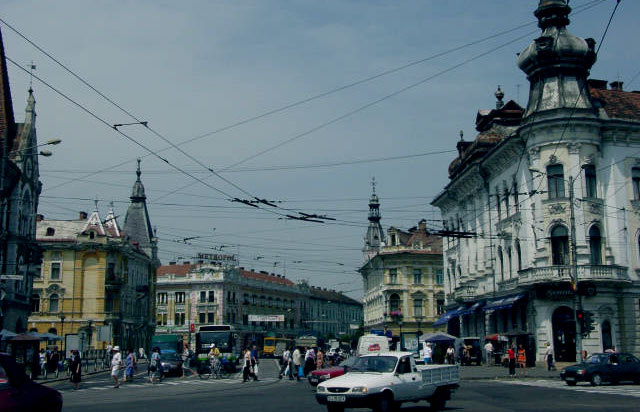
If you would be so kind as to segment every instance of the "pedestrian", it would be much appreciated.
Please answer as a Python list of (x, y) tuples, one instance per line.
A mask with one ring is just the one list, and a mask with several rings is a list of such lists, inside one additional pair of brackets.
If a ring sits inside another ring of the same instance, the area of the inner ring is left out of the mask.
[(289, 350), (289, 348), (285, 348), (285, 350), (283, 353), (281, 361), (281, 366), (279, 374), (279, 379), (282, 379), (285, 374), (286, 376), (290, 368), (289, 366), (290, 362), (291, 354)]
[(251, 373), (254, 381), (259, 381), (258, 376), (259, 369), (258, 364), (259, 362), (257, 356), (257, 349), (255, 345), (254, 345), (252, 350), (251, 351)]
[(322, 369), (324, 364), (324, 355), (321, 349), (318, 349), (316, 360), (316, 369)]
[(424, 346), (424, 354), (423, 352), (424, 357), (424, 361), (425, 365), (431, 364), (432, 362), (433, 351), (431, 346), (431, 342), (426, 342)]
[(132, 347), (128, 349), (128, 354), (125, 360), (125, 376), (123, 382), (133, 381), (134, 372), (137, 366), (135, 358)]
[(292, 356), (293, 366), (293, 372), (296, 376), (296, 377), (299, 382), (301, 377), (300, 370), (302, 367), (301, 363), (302, 361), (302, 357), (300, 349), (297, 346), (294, 351)]
[(153, 347), (149, 365), (150, 379), (150, 383), (154, 384), (157, 376), (162, 373), (161, 369), (160, 356), (160, 351), (158, 347)]
[(49, 371), (55, 373), (58, 368), (58, 364), (60, 359), (59, 354), (57, 347), (55, 347), (51, 352), (49, 357), (48, 364)]
[(517, 361), (519, 372), (519, 374), (524, 374), (522, 375), (527, 376), (526, 361), (526, 352), (522, 344), (520, 344), (517, 353)]
[(182, 374), (181, 378), (185, 378), (186, 374), (185, 371), (189, 371), (193, 376), (194, 372), (190, 367), (191, 357), (192, 353), (187, 343), (185, 343), (183, 348), (182, 359)]
[(145, 359), (145, 353), (144, 348), (140, 347), (138, 351), (138, 359)]
[(249, 348), (246, 348), (244, 352), (243, 359), (243, 382), (247, 382), (248, 381), (250, 376), (251, 376), (251, 352)]
[(544, 355), (547, 366), (547, 370), (550, 371), (555, 370), (553, 363), (553, 351), (551, 346), (549, 342), (547, 342), (545, 351)]
[(582, 361), (586, 360), (588, 354), (586, 349), (583, 349), (581, 352), (581, 359)]
[(455, 362), (455, 351), (452, 345), (450, 345), (447, 350), (446, 353), (446, 358), (447, 364), (453, 365)]
[(40, 373), (44, 375), (44, 379), (48, 378), (47, 377), (47, 354), (44, 349), (40, 349), (39, 357), (39, 361)]
[(121, 349), (117, 345), (112, 348), (113, 356), (111, 362), (111, 376), (114, 381), (114, 388), (119, 388), (120, 384), (119, 379), (119, 373), (122, 366), (122, 357), (119, 351)]
[(305, 355), (304, 372), (304, 377), (307, 377), (311, 372), (311, 371), (315, 369), (315, 354), (313, 348), (309, 347), (306, 347)]
[(77, 350), (72, 351), (71, 361), (69, 367), (71, 374), (70, 380), (75, 390), (79, 389), (79, 384), (81, 381), (81, 371), (82, 365), (80, 356)]
[(487, 341), (487, 342), (484, 347), (485, 348), (486, 356), (486, 362), (487, 366), (492, 366), (494, 361), (494, 357), (493, 352), (494, 354), (494, 348), (491, 342), (492, 341)]
[(509, 376), (514, 378), (515, 374), (515, 369), (516, 359), (514, 347), (510, 346), (507, 351), (509, 370)]

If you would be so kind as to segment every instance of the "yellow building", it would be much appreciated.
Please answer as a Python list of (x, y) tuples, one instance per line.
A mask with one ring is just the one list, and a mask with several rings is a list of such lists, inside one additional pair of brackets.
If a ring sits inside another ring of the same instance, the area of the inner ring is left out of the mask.
[(65, 337), (66, 349), (103, 349), (109, 344), (133, 348), (148, 347), (155, 328), (154, 305), (156, 270), (158, 266), (156, 240), (151, 230), (145, 203), (144, 189), (140, 180), (140, 171), (138, 167), (138, 179), (135, 184), (123, 231), (119, 226), (112, 209), (103, 220), (97, 209), (89, 216), (82, 211), (77, 220), (46, 220), (40, 217), (37, 223), (37, 240), (43, 251), (41, 276), (33, 280), (32, 313), (28, 321), (30, 330), (42, 333), (50, 332)]

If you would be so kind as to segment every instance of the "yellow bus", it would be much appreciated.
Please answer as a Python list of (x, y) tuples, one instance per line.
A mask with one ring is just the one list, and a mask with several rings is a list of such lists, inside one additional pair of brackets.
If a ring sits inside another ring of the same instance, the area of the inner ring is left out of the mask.
[(290, 347), (293, 343), (292, 339), (273, 337), (265, 337), (263, 347), (263, 357), (274, 357), (276, 358), (281, 357), (287, 347)]

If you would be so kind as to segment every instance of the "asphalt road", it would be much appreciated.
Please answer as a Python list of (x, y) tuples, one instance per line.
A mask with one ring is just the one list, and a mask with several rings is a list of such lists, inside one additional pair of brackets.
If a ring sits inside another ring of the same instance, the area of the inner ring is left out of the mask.
[[(218, 381), (212, 379), (203, 381), (196, 376), (165, 379), (162, 383), (153, 385), (145, 382), (146, 373), (141, 374), (135, 382), (114, 389), (106, 374), (95, 375), (84, 380), (81, 390), (73, 391), (67, 382), (55, 384), (63, 394), (65, 411), (75, 412), (128, 411), (180, 412), (193, 411), (253, 411), (264, 412), (301, 411), (310, 412), (327, 410), (315, 402), (314, 389), (308, 383), (278, 379), (274, 360), (262, 360), (260, 382), (242, 383), (240, 376)], [(640, 411), (640, 385), (603, 386), (596, 388), (586, 385), (569, 388), (558, 380), (498, 381), (463, 381), (460, 388), (447, 404), (447, 411), (601, 411), (605, 410), (626, 411)], [(402, 406), (402, 411), (429, 411), (428, 402), (415, 403)]]

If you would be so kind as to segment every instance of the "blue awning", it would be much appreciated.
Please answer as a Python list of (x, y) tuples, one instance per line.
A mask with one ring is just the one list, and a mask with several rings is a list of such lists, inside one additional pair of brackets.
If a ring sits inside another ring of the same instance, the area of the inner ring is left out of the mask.
[(506, 309), (511, 307), (526, 296), (526, 294), (515, 295), (506, 297), (488, 302), (486, 306), (482, 309), (485, 311), (494, 310)]
[(470, 315), (480, 308), (485, 305), (485, 301), (478, 301), (468, 308), (464, 310), (463, 310), (458, 314), (461, 316)]
[(459, 307), (453, 310), (447, 312), (443, 315), (435, 322), (434, 322), (433, 326), (437, 326), (442, 325), (447, 323), (453, 318), (459, 315), (460, 312), (465, 309), (464, 305)]

